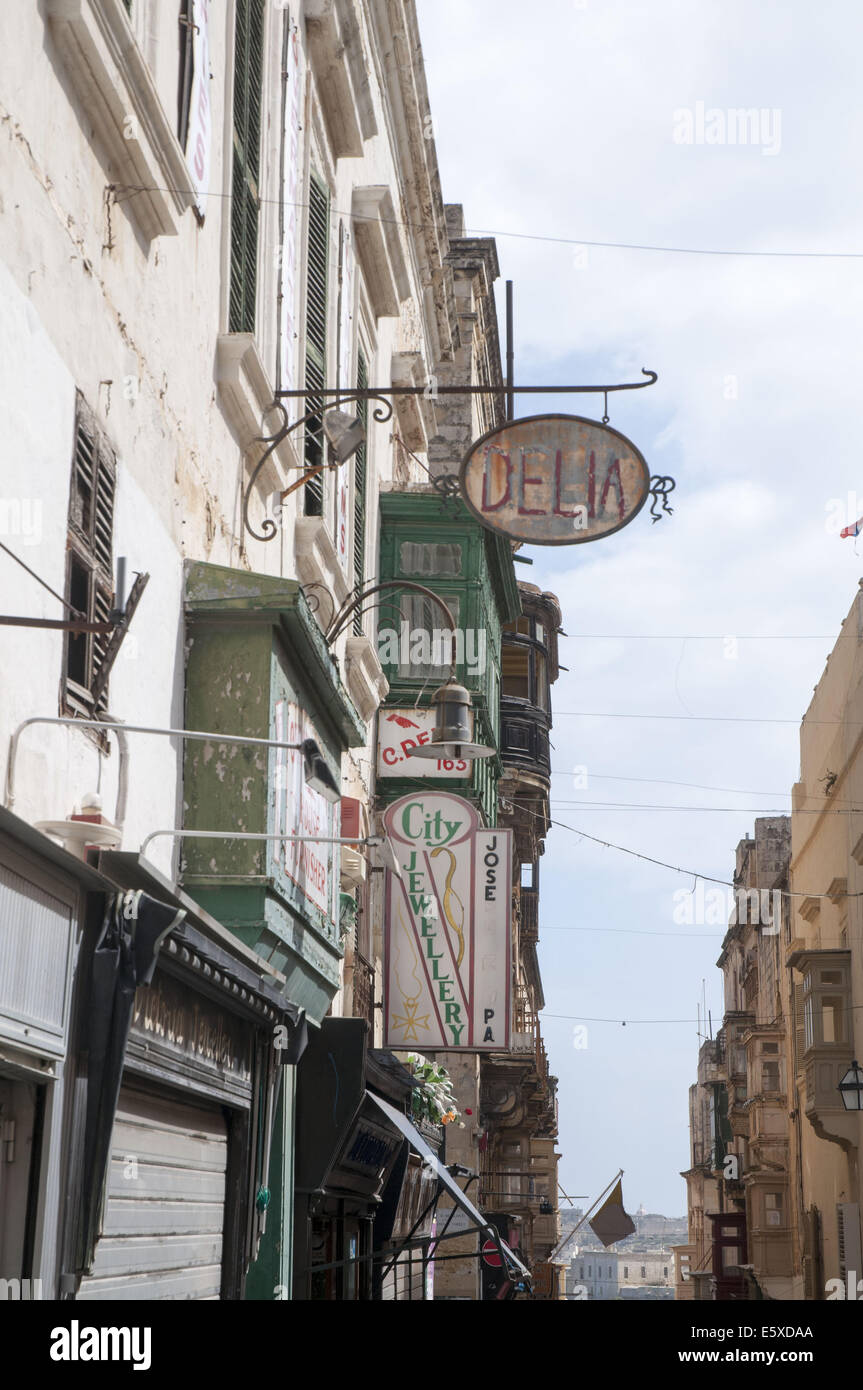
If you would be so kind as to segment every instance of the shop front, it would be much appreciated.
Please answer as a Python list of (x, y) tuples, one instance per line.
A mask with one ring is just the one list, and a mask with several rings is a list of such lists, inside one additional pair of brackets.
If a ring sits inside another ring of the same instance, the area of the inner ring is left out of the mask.
[[(457, 1165), (446, 1166), (442, 1133), (434, 1127), (420, 1127), (407, 1113), (416, 1081), (390, 1051), (367, 1048), (368, 1024), (360, 1018), (327, 1018), (311, 1039), (298, 1068), (296, 1138), (294, 1298), (310, 1300), (378, 1299), (387, 1301), (432, 1299), (434, 1265), (447, 1259), (447, 1241), (472, 1230), (476, 1238), (476, 1259), (490, 1242), (512, 1282), (528, 1272), (492, 1225), (472, 1203), (455, 1179), (471, 1175)], [(445, 1212), (436, 1208), (442, 1194), (454, 1204)]]
[(7, 810), (0, 810), (0, 1140), (0, 1298), (56, 1298), (58, 1294), (58, 1229), (61, 1213), (61, 1195), (57, 1179), (63, 1146), (63, 1113), (68, 1084), (68, 1059), (73, 987), (81, 940), (88, 917), (98, 919), (110, 882)]
[[(101, 871), (122, 887), (120, 917), (138, 914), (133, 946), (141, 959), (130, 982), (122, 952), (105, 962), (112, 907), (98, 933), (89, 933), (76, 1005), (76, 1089), (70, 1112), (70, 1162), (67, 1173), (63, 1293), (79, 1300), (242, 1299), (247, 1275), (266, 1229), (269, 1201), (267, 1175), (283, 1075), (302, 1047), (303, 1020), (283, 999), (283, 977), (255, 957), (197, 905), (132, 854), (103, 853)], [(159, 944), (144, 941), (150, 909)]]

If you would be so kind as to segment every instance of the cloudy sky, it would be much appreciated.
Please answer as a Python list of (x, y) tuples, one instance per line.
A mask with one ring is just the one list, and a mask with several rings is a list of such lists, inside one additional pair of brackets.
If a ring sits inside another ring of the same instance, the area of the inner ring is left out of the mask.
[[(516, 284), (516, 380), (528, 384), (636, 380), (643, 366), (659, 372), (657, 386), (611, 398), (611, 423), (638, 444), (654, 473), (675, 476), (674, 516), (652, 525), (646, 509), (621, 533), (588, 546), (528, 551), (535, 564), (519, 574), (558, 594), (564, 614), (563, 672), (554, 690), (554, 817), (560, 823), (691, 871), (670, 872), (555, 827), (542, 862), (540, 954), (546, 993), (545, 1036), (560, 1087), (561, 1178), (568, 1192), (596, 1196), (622, 1166), (627, 1206), (683, 1214), (688, 1161), (687, 1090), (695, 1075), (702, 979), (714, 1027), (721, 1018), (720, 927), (676, 924), (674, 893), (693, 884), (692, 871), (729, 878), (737, 841), (752, 830), (755, 814), (787, 811), (799, 761), (798, 724), (863, 573), (863, 540), (839, 540), (838, 527), (863, 515), (860, 414), (863, 247), (862, 129), (856, 94), (863, 13), (854, 0), (828, 0), (816, 10), (801, 0), (651, 0), (534, 0), (418, 0), (444, 199), (463, 203), (469, 230), (496, 235), (503, 276)], [(522, 397), (517, 415), (548, 409), (602, 416), (602, 398)], [(592, 242), (723, 251), (808, 252), (809, 256), (693, 254), (590, 246)], [(729, 111), (757, 108), (758, 116), (732, 145)]]

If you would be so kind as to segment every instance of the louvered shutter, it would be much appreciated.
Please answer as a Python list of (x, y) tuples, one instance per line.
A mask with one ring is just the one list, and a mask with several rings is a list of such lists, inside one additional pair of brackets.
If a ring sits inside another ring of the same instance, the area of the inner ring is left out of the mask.
[(838, 1203), (837, 1208), (837, 1222), (839, 1275), (845, 1282), (850, 1272), (856, 1289), (856, 1284), (863, 1276), (861, 1269), (861, 1248), (859, 1203)]
[[(113, 606), (113, 527), (116, 478), (116, 463), (107, 441), (102, 438), (90, 412), (79, 393), (77, 404), (69, 514), (68, 601), (90, 621), (107, 622)], [(67, 637), (65, 667), (67, 703), (79, 712), (98, 714), (108, 707), (107, 687), (95, 702), (90, 693), (103, 661), (110, 634), (69, 633)]]
[[(310, 176), (308, 222), (306, 299), (305, 371), (306, 410), (316, 412), (306, 425), (304, 457), (307, 468), (315, 468), (324, 461), (325, 442), (322, 432), (323, 398), (314, 392), (324, 389), (326, 382), (328, 259), (329, 241), (329, 189), (313, 171)], [(308, 516), (323, 516), (323, 474), (318, 474), (306, 483), (304, 491), (304, 511)]]
[(231, 332), (255, 332), (259, 194), (264, 0), (237, 0), (235, 36), (235, 58), (233, 112), (233, 157), (231, 223), (231, 257), (229, 327)]
[[(353, 567), (355, 588), (359, 591), (365, 580), (365, 531), (367, 468), (367, 446), (365, 441), (354, 454), (353, 543)], [(364, 354), (360, 351), (358, 358), (357, 379), (357, 390), (365, 390), (368, 386), (368, 370)], [(366, 428), (368, 415), (368, 403), (360, 400), (357, 404), (357, 412)], [(363, 616), (358, 612), (354, 618), (354, 635), (362, 635)]]

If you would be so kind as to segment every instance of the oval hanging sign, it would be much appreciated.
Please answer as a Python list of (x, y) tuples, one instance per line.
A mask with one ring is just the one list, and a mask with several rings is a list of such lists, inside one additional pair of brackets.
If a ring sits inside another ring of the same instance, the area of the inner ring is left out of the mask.
[(518, 419), (489, 432), (472, 444), (460, 468), (461, 495), (472, 512), (484, 525), (517, 540), (533, 544), (560, 545), (590, 542), (618, 531), (635, 517), (649, 497), (650, 469), (638, 449), (619, 432), (593, 420), (575, 416), (552, 414)]

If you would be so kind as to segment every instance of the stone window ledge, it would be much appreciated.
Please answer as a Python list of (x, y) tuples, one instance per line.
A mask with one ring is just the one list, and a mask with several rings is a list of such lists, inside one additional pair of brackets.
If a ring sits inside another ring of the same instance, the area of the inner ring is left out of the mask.
[(372, 643), (365, 636), (352, 636), (347, 639), (345, 657), (345, 677), (349, 692), (363, 720), (368, 723), (389, 692), (389, 684), (385, 676)]
[(304, 10), (311, 63), (317, 79), (317, 90), (335, 157), (360, 157), (363, 153), (364, 140), (371, 139), (378, 131), (359, 29), (349, 0), (306, 0)]
[[(266, 414), (274, 399), (274, 390), (264, 367), (254, 335), (249, 333), (228, 333), (220, 336), (217, 343), (216, 362), (216, 378), (220, 402), (225, 416), (252, 467), (267, 446), (258, 437), (276, 432), (281, 422), (278, 410)], [(300, 461), (295, 450), (292, 437), (288, 436), (270, 456), (259, 478), (262, 491), (282, 490), (291, 471), (297, 469)]]
[(119, 186), (138, 187), (143, 191), (123, 198), (123, 203), (148, 241), (159, 235), (177, 235), (181, 215), (195, 203), (191, 176), (182, 150), (158, 94), (151, 73), (138, 46), (122, 0), (45, 0), (45, 11), (58, 56), (108, 158), (112, 181)]
[[(321, 518), (307, 517), (297, 519), (294, 535), (294, 543), (297, 572), (303, 584), (320, 586), (328, 591), (335, 605), (333, 612), (345, 602), (349, 589), (325, 521)], [(325, 627), (330, 617), (329, 605), (323, 599), (321, 609), (315, 609), (314, 599), (310, 597), (312, 610), (320, 614), (321, 627)], [(315, 597), (320, 599), (321, 595), (312, 590)]]
[[(409, 448), (418, 453), (427, 453), (429, 439), (437, 431), (432, 397), (423, 395), (394, 396), (393, 403), (402, 437)], [(395, 386), (428, 388), (429, 380), (422, 354), (415, 352), (400, 352), (392, 354), (391, 365), (391, 382)]]
[(395, 210), (389, 188), (382, 186), (355, 187), (352, 196), (352, 222), (357, 253), (365, 279), (372, 307), (376, 316), (398, 316), (401, 302), (410, 297), (410, 285), (407, 266), (397, 223)]

